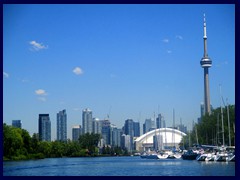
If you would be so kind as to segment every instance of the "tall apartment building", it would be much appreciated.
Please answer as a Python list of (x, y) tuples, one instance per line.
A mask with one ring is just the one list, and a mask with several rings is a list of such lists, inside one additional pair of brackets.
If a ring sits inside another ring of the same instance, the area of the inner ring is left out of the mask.
[(22, 121), (20, 120), (12, 120), (12, 126), (18, 128), (22, 128)]
[(121, 147), (121, 141), (122, 129), (117, 129), (119, 128), (115, 127), (113, 128), (112, 129), (112, 144), (110, 145), (117, 147), (115, 146)]
[(39, 114), (38, 124), (39, 140), (42, 141), (51, 141), (51, 123), (50, 119), (49, 114)]
[(84, 135), (86, 133), (92, 133), (93, 131), (93, 124), (92, 111), (89, 109), (87, 108), (83, 110), (82, 113), (82, 125)]
[(133, 122), (133, 125), (134, 137), (139, 137), (140, 135), (140, 123), (138, 122)]
[(102, 128), (103, 120), (99, 120), (98, 118), (93, 118), (93, 133), (98, 134), (102, 134)]
[(158, 114), (158, 117), (156, 119), (156, 125), (157, 129), (161, 128), (165, 128), (166, 127), (164, 117), (160, 114)]
[(60, 141), (67, 141), (67, 117), (66, 110), (62, 110), (61, 112), (60, 110), (58, 114), (57, 112), (57, 140)]
[(104, 144), (106, 145), (110, 145), (111, 139), (111, 124), (109, 120), (103, 120), (102, 125), (102, 136), (104, 140)]
[(145, 119), (145, 123), (143, 125), (143, 134), (144, 134), (150, 131), (155, 129), (155, 122), (151, 119)]
[(77, 126), (73, 126), (72, 129), (72, 141), (78, 141), (80, 135), (82, 135), (82, 129), (80, 125), (75, 125)]

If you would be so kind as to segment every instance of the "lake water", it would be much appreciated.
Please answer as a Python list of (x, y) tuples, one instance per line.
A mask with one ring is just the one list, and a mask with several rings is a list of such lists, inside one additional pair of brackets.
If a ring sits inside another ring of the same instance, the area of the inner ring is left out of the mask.
[(138, 156), (130, 157), (103, 157), (81, 158), (50, 158), (38, 160), (18, 161), (7, 162), (3, 162), (3, 175), (6, 176), (235, 176), (235, 162), (199, 162), (195, 160), (169, 159), (160, 160), (150, 159), (143, 159)]

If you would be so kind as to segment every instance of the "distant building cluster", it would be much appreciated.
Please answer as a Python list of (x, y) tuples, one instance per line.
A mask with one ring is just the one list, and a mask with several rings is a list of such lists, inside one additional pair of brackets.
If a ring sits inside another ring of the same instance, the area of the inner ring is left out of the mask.
[[(119, 147), (127, 149), (129, 152), (136, 149), (134, 141), (141, 136), (140, 126), (140, 122), (129, 119), (125, 120), (123, 127), (119, 128), (115, 125), (110, 122), (109, 117), (106, 119), (101, 119), (93, 117), (93, 113), (88, 107), (82, 111), (82, 125), (76, 125), (72, 126), (72, 141), (78, 141), (80, 135), (88, 133), (97, 133), (101, 135), (101, 139), (99, 145), (100, 148), (105, 146), (114, 147)], [(67, 137), (67, 113), (65, 109), (60, 111), (56, 114), (56, 140), (66, 142), (69, 137)], [(51, 123), (49, 114), (39, 114), (38, 121), (38, 135), (40, 141), (51, 141)], [(164, 118), (162, 114), (158, 114), (156, 118), (147, 118), (143, 124), (142, 128), (143, 130), (143, 135), (153, 130), (162, 128), (166, 128), (166, 124)], [(12, 126), (19, 128), (22, 128), (22, 120), (12, 120)], [(179, 125), (173, 128), (186, 133), (188, 129), (183, 125)]]

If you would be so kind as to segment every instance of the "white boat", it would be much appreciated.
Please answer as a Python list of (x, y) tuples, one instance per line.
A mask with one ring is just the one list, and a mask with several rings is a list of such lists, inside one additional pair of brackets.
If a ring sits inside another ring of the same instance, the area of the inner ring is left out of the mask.
[(199, 154), (196, 158), (197, 161), (205, 161), (205, 160), (208, 156), (208, 154)]
[(227, 155), (229, 156), (226, 158), (226, 161), (231, 162), (235, 162), (235, 154), (231, 154), (233, 153)]
[(207, 154), (207, 158), (206, 156), (205, 161), (214, 161), (214, 160), (216, 156), (214, 153), (210, 154), (211, 153)]
[(226, 161), (228, 156), (228, 154), (226, 153), (221, 153), (217, 154), (214, 160), (215, 161)]
[(174, 156), (176, 159), (180, 159), (182, 156), (183, 155), (179, 153), (175, 153)]
[(160, 154), (158, 155), (158, 159), (167, 159), (168, 158), (168, 154), (164, 153), (165, 154)]

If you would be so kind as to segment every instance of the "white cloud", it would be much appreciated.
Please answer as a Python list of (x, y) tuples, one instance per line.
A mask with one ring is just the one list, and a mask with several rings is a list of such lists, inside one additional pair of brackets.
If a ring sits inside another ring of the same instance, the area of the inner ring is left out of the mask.
[(32, 45), (32, 49), (31, 50), (39, 51), (39, 50), (43, 49), (47, 49), (48, 47), (49, 46), (42, 45), (42, 44), (35, 41), (30, 41), (29, 44)]
[(165, 43), (169, 43), (169, 39), (163, 39), (162, 41)]
[(9, 74), (5, 72), (3, 72), (3, 77), (8, 78), (9, 76)]
[(46, 91), (42, 89), (37, 89), (39, 90), (35, 90), (35, 93), (38, 95), (47, 95)]
[(73, 73), (77, 74), (75, 75), (79, 75), (83, 74), (83, 70), (79, 67), (75, 67), (73, 70)]
[(168, 55), (169, 54), (173, 52), (171, 50), (167, 50)]
[(176, 38), (180, 40), (183, 40), (183, 37), (180, 35), (176, 35)]

